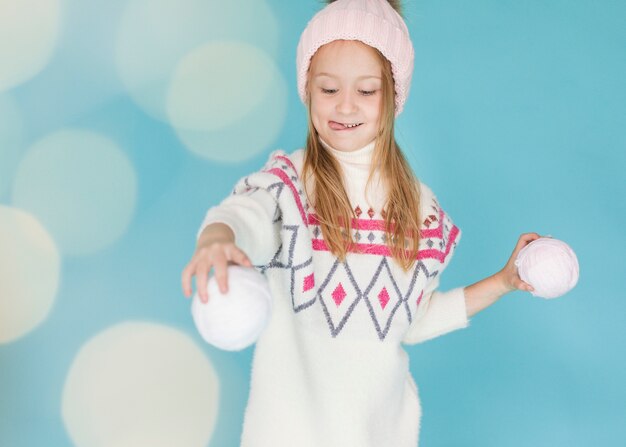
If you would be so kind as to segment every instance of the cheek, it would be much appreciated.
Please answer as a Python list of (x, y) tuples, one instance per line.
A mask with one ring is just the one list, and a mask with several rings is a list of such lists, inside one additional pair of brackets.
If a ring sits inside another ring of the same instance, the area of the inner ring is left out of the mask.
[(319, 132), (320, 126), (320, 121), (321, 121), (319, 109), (315, 104), (313, 101), (311, 104), (311, 108), (310, 112), (311, 116), (311, 120), (313, 124), (313, 125)]
[(377, 100), (373, 101), (372, 100), (371, 109), (372, 111), (377, 114), (380, 113), (381, 108), (382, 104), (382, 99), (380, 95), (375, 99)]
[(324, 103), (314, 96), (312, 99), (311, 104), (311, 113), (314, 119), (323, 119), (324, 116), (327, 115), (327, 108)]
[(378, 118), (381, 112), (381, 103), (383, 103), (379, 100), (375, 101), (372, 101), (368, 108), (368, 114), (372, 117)]

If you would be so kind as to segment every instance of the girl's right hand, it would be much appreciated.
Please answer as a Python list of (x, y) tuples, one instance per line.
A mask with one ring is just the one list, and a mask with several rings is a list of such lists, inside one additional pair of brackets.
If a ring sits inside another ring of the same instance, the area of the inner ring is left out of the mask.
[(247, 255), (232, 242), (214, 242), (197, 248), (192, 258), (182, 271), (182, 286), (185, 297), (190, 298), (192, 291), (192, 277), (196, 275), (196, 285), (201, 301), (204, 303), (208, 302), (208, 298), (207, 286), (209, 273), (212, 267), (221, 293), (223, 294), (228, 292), (227, 269), (229, 262), (241, 265), (247, 267), (252, 267), (252, 264)]

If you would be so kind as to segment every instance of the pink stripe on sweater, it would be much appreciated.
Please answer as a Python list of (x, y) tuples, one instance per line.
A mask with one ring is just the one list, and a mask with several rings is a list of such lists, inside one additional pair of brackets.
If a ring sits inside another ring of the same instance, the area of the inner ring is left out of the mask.
[[(385, 221), (381, 220), (354, 219), (353, 217), (352, 222), (352, 228), (362, 230), (370, 230), (385, 231)], [(315, 214), (309, 214), (309, 224), (314, 225), (319, 225), (319, 217)], [(392, 232), (394, 227), (392, 223)]]
[[(387, 247), (383, 245), (369, 244), (351, 244), (348, 251), (353, 253), (372, 254), (387, 256), (390, 256), (390, 251)], [(319, 251), (330, 251), (327, 245), (324, 240), (318, 239), (312, 239), (312, 245), (314, 250)]]
[(297, 190), (295, 186), (288, 175), (282, 170), (278, 168), (273, 168), (265, 172), (273, 174), (279, 177), (291, 190), (297, 205), (303, 222), (306, 227), (308, 227), (308, 220), (306, 217), (306, 213), (304, 209)]
[(279, 155), (275, 156), (276, 159), (279, 159), (285, 162), (286, 163), (299, 175), (299, 174), (296, 169), (295, 166), (289, 158), (285, 156)]
[[(445, 252), (434, 249), (429, 249), (419, 250), (416, 259), (421, 259), (430, 258), (437, 259), (442, 263), (444, 262), (451, 249), (452, 245), (458, 236), (459, 230), (455, 225), (453, 225)], [(356, 243), (349, 246), (348, 252), (352, 253), (381, 255), (391, 257), (392, 255), (391, 251), (388, 246), (380, 244), (366, 244)], [(330, 251), (324, 240), (320, 239), (312, 239), (312, 246), (315, 251)]]
[[(358, 230), (381, 231), (385, 231), (385, 221), (377, 219), (356, 219), (352, 218), (352, 228)], [(443, 234), (443, 227), (442, 225), (445, 213), (440, 208), (439, 215), (439, 226), (436, 228), (424, 229), (420, 229), (420, 235), (423, 237), (437, 237), (441, 238)], [(309, 225), (320, 225), (319, 218), (316, 214), (309, 214), (308, 221)], [(393, 232), (396, 226), (392, 223), (391, 226), (391, 231)]]

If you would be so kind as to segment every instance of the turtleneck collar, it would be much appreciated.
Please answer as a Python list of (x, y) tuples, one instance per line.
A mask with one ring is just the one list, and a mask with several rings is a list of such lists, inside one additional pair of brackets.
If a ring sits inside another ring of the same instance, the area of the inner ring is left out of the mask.
[(354, 168), (368, 172), (369, 170), (374, 152), (376, 140), (373, 140), (365, 146), (359, 149), (350, 152), (337, 150), (332, 147), (319, 136), (319, 140), (323, 147), (327, 149), (341, 164), (347, 167)]

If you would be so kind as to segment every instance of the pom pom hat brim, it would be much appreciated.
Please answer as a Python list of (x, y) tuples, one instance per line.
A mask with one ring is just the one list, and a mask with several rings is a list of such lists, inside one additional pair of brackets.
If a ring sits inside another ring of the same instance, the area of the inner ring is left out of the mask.
[(337, 0), (326, 6), (311, 19), (302, 34), (298, 45), (296, 62), (298, 90), (302, 102), (306, 104), (306, 81), (311, 59), (319, 47), (336, 40), (357, 40), (377, 49), (391, 62), (395, 89), (395, 117), (399, 115), (403, 109), (410, 87), (414, 63), (414, 51), (407, 27), (403, 19), (387, 0)]

